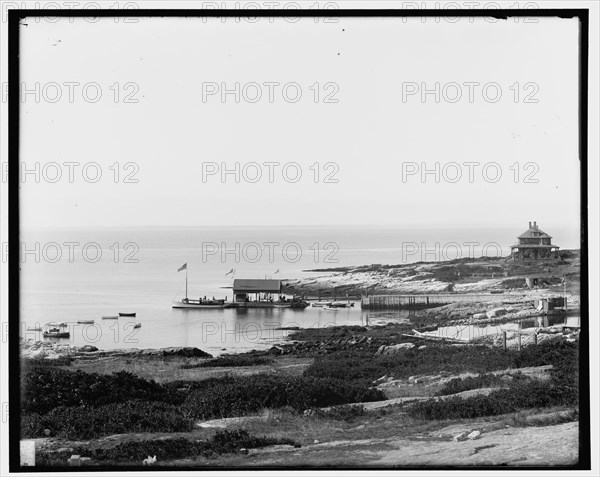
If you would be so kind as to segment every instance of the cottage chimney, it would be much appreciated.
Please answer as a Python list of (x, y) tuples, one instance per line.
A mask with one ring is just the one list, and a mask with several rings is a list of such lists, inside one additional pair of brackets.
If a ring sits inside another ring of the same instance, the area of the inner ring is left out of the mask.
[(537, 229), (537, 224), (534, 220), (534, 228)]
[(532, 223), (530, 220), (529, 225), (529, 229), (533, 228), (532, 227)]

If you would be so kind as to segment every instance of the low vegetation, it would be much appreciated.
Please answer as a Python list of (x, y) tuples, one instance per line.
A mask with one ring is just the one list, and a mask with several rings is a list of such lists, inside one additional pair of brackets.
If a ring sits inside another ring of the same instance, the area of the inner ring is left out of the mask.
[(191, 458), (200, 456), (210, 458), (223, 454), (239, 452), (243, 449), (250, 449), (282, 444), (300, 446), (294, 440), (283, 438), (273, 438), (265, 436), (253, 436), (244, 430), (226, 431), (218, 431), (210, 440), (194, 440), (182, 437), (169, 439), (160, 439), (140, 441), (128, 441), (109, 448), (97, 445), (76, 447), (62, 452), (42, 453), (37, 465), (49, 465), (58, 464), (63, 465), (72, 453), (86, 457), (91, 457), (94, 462), (100, 465), (106, 462), (136, 463), (141, 466), (140, 456), (156, 456), (158, 462), (172, 459)]
[(353, 351), (341, 351), (319, 356), (315, 360), (304, 372), (304, 376), (327, 377), (350, 381), (372, 381), (384, 375), (393, 376), (397, 379), (418, 375), (430, 375), (445, 372), (456, 374), (467, 372), (476, 373), (484, 373), (497, 370), (530, 366), (555, 365), (562, 363), (577, 363), (578, 345), (574, 343), (564, 342), (557, 343), (548, 342), (535, 346), (526, 347), (520, 352), (516, 350), (505, 351), (500, 348), (484, 346), (455, 346), (433, 343), (422, 349), (415, 348), (402, 350), (393, 355), (374, 356), (366, 352), (360, 353)]
[[(546, 342), (525, 348), (521, 352), (482, 346), (455, 346), (433, 343), (422, 349), (405, 349), (394, 355), (375, 355), (366, 351), (339, 350), (317, 357), (300, 377), (266, 373), (171, 382), (160, 384), (124, 371), (108, 375), (73, 371), (52, 365), (29, 363), (24, 369), (24, 397), (22, 403), (22, 436), (30, 438), (48, 435), (72, 440), (91, 439), (113, 434), (170, 432), (190, 432), (199, 420), (256, 414), (265, 409), (285, 409), (299, 416), (306, 410), (316, 417), (336, 421), (349, 421), (366, 413), (363, 407), (348, 404), (382, 400), (386, 398), (382, 391), (373, 387), (373, 381), (384, 375), (405, 379), (411, 376), (463, 372), (480, 373), (475, 377), (451, 380), (438, 390), (438, 395), (443, 396), (481, 387), (500, 387), (487, 396), (420, 401), (405, 407), (411, 419), (422, 420), (461, 419), (512, 413), (531, 408), (576, 407), (578, 403), (578, 343)], [(543, 381), (529, 378), (506, 380), (489, 373), (498, 370), (552, 364), (551, 378)], [(206, 442), (200, 444), (194, 441), (173, 444), (160, 441), (156, 451), (123, 448), (105, 456), (109, 460), (118, 460), (139, 452), (159, 455), (161, 446), (193, 446), (198, 455), (209, 453)], [(242, 366), (259, 363), (254, 356), (216, 358), (212, 366)], [(218, 440), (210, 444), (218, 454), (227, 446), (218, 447)], [(250, 447), (239, 442), (229, 435), (237, 447)], [(336, 406), (326, 411), (322, 408)]]
[(299, 412), (308, 409), (357, 402), (365, 402), (385, 399), (383, 393), (363, 383), (353, 383), (339, 379), (308, 377), (292, 377), (264, 374), (246, 376), (215, 378), (199, 381), (179, 381), (162, 385), (126, 372), (104, 375), (40, 366), (30, 366), (25, 374), (26, 391), (22, 405), (22, 437), (39, 437), (45, 435), (47, 429), (51, 435), (71, 439), (90, 439), (105, 435), (133, 432), (167, 432), (190, 431), (197, 420), (247, 415), (264, 409), (289, 407)]
[(312, 408), (324, 407), (347, 403), (376, 401), (386, 399), (381, 391), (371, 388), (363, 382), (355, 383), (332, 378), (300, 377), (286, 377), (266, 375), (223, 378), (202, 381), (202, 388), (193, 390), (188, 396), (183, 406), (188, 414), (195, 418), (208, 419), (219, 417), (237, 416), (256, 412), (265, 408), (275, 408), (290, 407), (297, 411), (301, 411)]

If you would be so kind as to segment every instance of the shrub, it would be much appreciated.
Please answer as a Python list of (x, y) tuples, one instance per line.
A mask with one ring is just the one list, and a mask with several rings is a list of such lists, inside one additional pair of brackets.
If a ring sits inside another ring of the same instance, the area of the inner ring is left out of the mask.
[(358, 405), (342, 405), (340, 406), (336, 406), (332, 408), (327, 410), (319, 409), (315, 409), (313, 415), (322, 418), (344, 421), (349, 421), (357, 417), (365, 415), (366, 413), (364, 406)]
[(36, 412), (44, 414), (59, 406), (98, 406), (135, 399), (153, 400), (175, 403), (183, 401), (183, 397), (176, 392), (170, 391), (155, 382), (138, 377), (131, 373), (123, 371), (109, 375), (103, 375), (83, 372), (79, 370), (75, 372), (52, 367), (34, 365), (29, 367), (24, 375), (24, 387), (22, 406), (23, 412)]
[(438, 401), (432, 399), (414, 403), (408, 409), (409, 415), (415, 418), (432, 420), (461, 419), (506, 414), (529, 408), (539, 408), (555, 406), (569, 406), (577, 403), (577, 396), (551, 382), (532, 380), (528, 381), (517, 381), (508, 388), (494, 391), (487, 396), (480, 395), (464, 399), (453, 397)]
[(503, 384), (505, 384), (501, 377), (493, 374), (482, 374), (475, 377), (455, 378), (446, 383), (436, 394), (436, 396), (441, 396), (459, 393), (469, 390), (488, 387), (497, 386)]
[(47, 428), (51, 431), (53, 436), (69, 439), (90, 439), (105, 435), (136, 432), (179, 432), (193, 430), (194, 421), (182, 415), (178, 407), (161, 402), (128, 401), (121, 403), (114, 403), (96, 408), (80, 407), (58, 407), (43, 416), (33, 413), (24, 413), (22, 420), (22, 437), (39, 437), (43, 435), (43, 430)]
[(187, 413), (195, 418), (206, 419), (221, 417), (237, 416), (258, 411), (264, 408), (279, 408), (287, 406), (299, 411), (311, 408), (324, 407), (355, 402), (366, 402), (386, 399), (381, 391), (370, 388), (363, 383), (352, 383), (336, 379), (326, 378), (287, 377), (267, 375), (250, 376), (222, 379), (206, 380), (205, 387), (193, 390), (186, 400), (184, 407)]

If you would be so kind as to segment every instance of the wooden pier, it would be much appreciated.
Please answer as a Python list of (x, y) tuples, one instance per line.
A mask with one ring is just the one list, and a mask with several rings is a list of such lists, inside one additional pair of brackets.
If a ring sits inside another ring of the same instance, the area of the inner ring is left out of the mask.
[(413, 294), (411, 295), (381, 295), (363, 296), (361, 299), (361, 308), (374, 310), (381, 309), (421, 309), (437, 307), (458, 302), (476, 302), (503, 301), (522, 298), (521, 295), (495, 294)]

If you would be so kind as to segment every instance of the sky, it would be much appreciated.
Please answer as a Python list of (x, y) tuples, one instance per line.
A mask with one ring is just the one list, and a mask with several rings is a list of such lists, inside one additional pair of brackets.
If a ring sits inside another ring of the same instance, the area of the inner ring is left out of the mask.
[(263, 19), (257, 22), (198, 18), (140, 18), (134, 23), (104, 19), (62, 19), (56, 23), (30, 17), (21, 28), (21, 65), (22, 93), (20, 139), (22, 168), (20, 213), (22, 227), (262, 225), (387, 225), (413, 227), (516, 227), (520, 232), (533, 219), (545, 230), (558, 226), (580, 229), (580, 183), (578, 147), (578, 20), (539, 17), (535, 23), (462, 19), (457, 22), (393, 18), (341, 18), (329, 24), (307, 17), (295, 22)]

